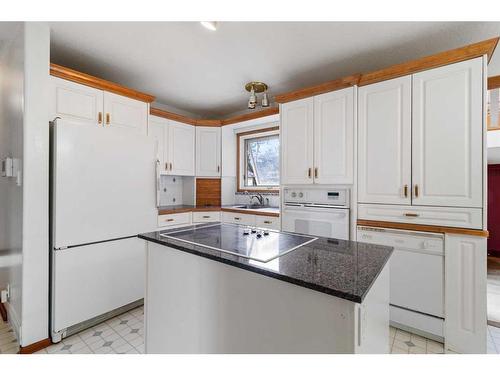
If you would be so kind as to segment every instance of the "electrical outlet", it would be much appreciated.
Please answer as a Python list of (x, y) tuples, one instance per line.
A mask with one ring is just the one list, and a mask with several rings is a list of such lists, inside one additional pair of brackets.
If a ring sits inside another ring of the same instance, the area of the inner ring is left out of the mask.
[(6, 288), (7, 289), (2, 290), (1, 293), (1, 303), (5, 303), (9, 301), (10, 297), (10, 284), (8, 284)]

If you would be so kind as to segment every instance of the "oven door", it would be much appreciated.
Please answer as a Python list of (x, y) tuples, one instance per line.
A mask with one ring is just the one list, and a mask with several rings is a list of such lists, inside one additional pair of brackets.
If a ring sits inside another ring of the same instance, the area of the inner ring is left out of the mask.
[(284, 204), (282, 218), (282, 230), (285, 231), (323, 237), (349, 240), (349, 209), (345, 208), (317, 207), (305, 205), (296, 205)]

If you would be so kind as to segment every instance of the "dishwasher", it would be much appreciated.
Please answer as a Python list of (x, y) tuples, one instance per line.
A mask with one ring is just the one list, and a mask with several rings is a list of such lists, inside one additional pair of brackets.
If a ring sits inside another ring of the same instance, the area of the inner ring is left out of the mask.
[(390, 315), (391, 325), (437, 340), (442, 341), (444, 334), (444, 234), (366, 227), (359, 226), (357, 232), (357, 241), (394, 247), (394, 251), (390, 259)]

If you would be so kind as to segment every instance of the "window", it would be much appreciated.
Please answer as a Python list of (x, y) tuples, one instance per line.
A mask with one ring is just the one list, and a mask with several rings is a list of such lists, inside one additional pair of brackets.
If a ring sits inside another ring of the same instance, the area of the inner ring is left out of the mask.
[(278, 127), (277, 127), (241, 133), (238, 134), (238, 163), (239, 167), (238, 180), (238, 191), (265, 190), (279, 190), (279, 164), (280, 160), (279, 155), (279, 132)]

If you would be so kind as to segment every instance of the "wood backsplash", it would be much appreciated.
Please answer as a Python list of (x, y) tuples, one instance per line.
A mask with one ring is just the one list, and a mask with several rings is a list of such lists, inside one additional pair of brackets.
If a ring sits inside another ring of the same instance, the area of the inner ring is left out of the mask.
[(196, 206), (221, 206), (221, 178), (206, 179), (198, 178), (196, 180)]

